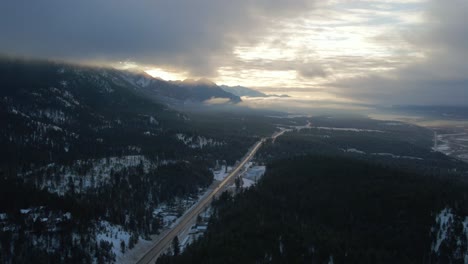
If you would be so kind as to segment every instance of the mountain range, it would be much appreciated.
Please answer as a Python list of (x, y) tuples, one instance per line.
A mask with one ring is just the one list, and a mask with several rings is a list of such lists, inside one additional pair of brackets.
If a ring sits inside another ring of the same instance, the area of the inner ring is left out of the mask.
[(159, 78), (155, 78), (144, 72), (140, 72), (136, 73), (127, 71), (113, 71), (114, 74), (121, 77), (147, 96), (156, 100), (174, 104), (187, 103), (202, 103), (214, 99), (225, 99), (226, 102), (235, 104), (241, 102), (240, 97), (224, 90), (213, 82), (206, 79), (194, 80), (189, 79), (182, 81), (165, 81)]

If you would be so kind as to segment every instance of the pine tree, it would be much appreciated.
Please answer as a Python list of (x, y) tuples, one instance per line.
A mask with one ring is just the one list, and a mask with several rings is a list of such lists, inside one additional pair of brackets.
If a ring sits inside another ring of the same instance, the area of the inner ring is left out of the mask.
[(178, 237), (179, 236), (175, 236), (175, 237), (172, 242), (174, 255), (175, 256), (179, 255), (180, 251), (180, 245)]
[(125, 241), (123, 240), (122, 239), (120, 244), (121, 250), (121, 251), (124, 255), (125, 251)]

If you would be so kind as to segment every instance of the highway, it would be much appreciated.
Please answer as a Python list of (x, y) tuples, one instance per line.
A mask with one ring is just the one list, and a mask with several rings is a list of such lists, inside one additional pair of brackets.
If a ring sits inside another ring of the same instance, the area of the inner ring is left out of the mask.
[(255, 144), (237, 166), (229, 174), (225, 179), (218, 183), (215, 188), (210, 188), (211, 192), (207, 194), (199, 201), (187, 211), (185, 213), (172, 228), (162, 233), (160, 237), (148, 252), (144, 254), (137, 264), (146, 264), (150, 263), (153, 264), (161, 254), (165, 252), (172, 244), (173, 239), (185, 230), (191, 227), (196, 221), (197, 216), (206, 208), (209, 206), (215, 196), (221, 193), (225, 188), (239, 173), (247, 162), (249, 162), (261, 146), (265, 139), (262, 139)]

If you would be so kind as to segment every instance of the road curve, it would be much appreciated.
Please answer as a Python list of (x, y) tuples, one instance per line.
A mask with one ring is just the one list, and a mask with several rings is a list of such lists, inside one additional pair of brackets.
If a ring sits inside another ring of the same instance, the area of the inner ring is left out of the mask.
[(171, 246), (172, 240), (184, 230), (191, 227), (195, 222), (198, 215), (208, 206), (209, 206), (213, 198), (225, 188), (228, 183), (237, 176), (246, 163), (250, 161), (265, 140), (266, 139), (260, 139), (254, 146), (237, 166), (236, 168), (229, 173), (229, 175), (207, 194), (198, 202), (181, 216), (175, 226), (161, 234), (159, 239), (148, 252), (143, 255), (141, 259), (136, 262), (138, 264), (143, 264), (154, 263), (161, 254)]

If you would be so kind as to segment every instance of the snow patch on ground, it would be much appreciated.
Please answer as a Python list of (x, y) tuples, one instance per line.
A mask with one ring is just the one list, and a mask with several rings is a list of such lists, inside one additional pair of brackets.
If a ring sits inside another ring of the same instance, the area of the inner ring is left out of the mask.
[(62, 124), (66, 122), (67, 120), (67, 118), (64, 112), (59, 110), (53, 109), (48, 109), (42, 110), (40, 109), (36, 112), (30, 114), (36, 117), (43, 118), (45, 118), (55, 123)]
[(220, 169), (218, 170), (213, 170), (214, 180), (221, 181), (226, 177), (230, 174), (229, 173), (232, 169), (231, 165), (230, 167), (229, 165), (226, 170), (226, 165), (222, 165)]
[(148, 86), (152, 83), (152, 78), (144, 76), (139, 76), (135, 78), (135, 77), (132, 73), (128, 72), (122, 72), (120, 76), (125, 80), (130, 83), (138, 87), (140, 87), (144, 88)]
[(371, 153), (371, 155), (382, 156), (387, 156), (392, 158), (401, 159), (408, 159), (419, 160), (423, 160), (422, 158), (410, 156), (403, 156), (395, 155), (391, 153)]
[(49, 87), (50, 91), (57, 94), (56, 98), (63, 103), (65, 107), (72, 107), (79, 106), (80, 104), (75, 98), (72, 93), (68, 92), (70, 91), (62, 90), (58, 89), (54, 87)]
[(28, 209), (30, 208), (26, 209), (20, 209), (20, 213), (23, 214), (27, 214), (33, 209)]
[(19, 115), (26, 118), (30, 119), (30, 116), (29, 116), (18, 110), (12, 107), (12, 108), (9, 109), (9, 112), (15, 115)]
[(464, 161), (468, 163), (468, 156), (467, 152), (468, 148), (468, 143), (467, 132), (461, 133), (439, 134), (435, 137), (435, 145), (432, 149), (435, 151), (437, 151), (449, 156), (455, 157)]
[(369, 132), (384, 133), (384, 131), (378, 130), (365, 129), (351, 128), (347, 128), (329, 127), (315, 127), (316, 129), (323, 130), (341, 131), (354, 132)]
[(152, 133), (149, 131), (145, 131), (143, 134), (143, 135), (148, 136), (157, 136), (157, 134), (153, 133)]
[(162, 229), (172, 227), (177, 222), (180, 216), (181, 216), (197, 203), (201, 198), (207, 194), (207, 189), (200, 188), (198, 193), (196, 196), (181, 198), (177, 198), (173, 201), (159, 204), (158, 207), (153, 210), (153, 215), (161, 220), (162, 225)]
[(7, 220), (8, 218), (7, 214), (5, 213), (0, 213), (0, 221)]
[(348, 148), (350, 149), (343, 149), (343, 151), (353, 153), (362, 154), (366, 154), (366, 152), (353, 148)]
[(439, 227), (435, 243), (433, 245), (432, 250), (438, 253), (441, 243), (446, 240), (448, 233), (452, 223), (454, 220), (454, 216), (451, 209), (449, 208), (444, 208), (436, 217), (436, 224)]
[(150, 124), (157, 125), (159, 125), (159, 122), (152, 116), (150, 116), (149, 119)]
[(255, 181), (245, 178), (242, 179), (243, 183), (242, 187), (245, 188), (251, 187), (251, 186), (255, 185)]
[(459, 259), (463, 259), (464, 263), (468, 263), (468, 217), (463, 217), (455, 214), (451, 208), (446, 208), (436, 215), (435, 221), (435, 225), (431, 230), (434, 235), (435, 233), (435, 241), (432, 242), (431, 250), (438, 256), (442, 254), (454, 260)]
[(446, 154), (444, 155), (448, 155), (452, 154), (451, 148), (450, 147), (449, 140), (446, 139), (446, 136), (450, 136), (450, 134), (447, 135), (436, 135), (438, 136), (434, 139), (438, 142), (437, 143), (435, 147), (433, 147), (434, 152), (435, 151), (437, 151)]
[(141, 77), (135, 81), (135, 85), (136, 84), (141, 87), (147, 87), (150, 83), (151, 85), (151, 79), (149, 78)]
[(213, 139), (200, 136), (188, 136), (184, 134), (180, 133), (176, 134), (177, 139), (182, 142), (186, 145), (191, 148), (199, 148), (201, 149), (205, 147), (205, 146), (209, 146), (213, 147), (222, 146), (226, 144), (225, 142), (217, 141)]
[[(90, 188), (96, 188), (103, 185), (109, 181), (112, 171), (116, 173), (130, 167), (136, 167), (141, 165), (145, 173), (146, 173), (160, 165), (164, 165), (170, 163), (169, 161), (162, 161), (157, 164), (151, 161), (142, 155), (128, 155), (130, 156), (114, 157), (100, 159), (80, 160), (75, 161), (73, 165), (69, 166), (58, 165), (53, 163), (35, 170), (27, 172), (19, 175), (27, 178), (38, 174), (53, 175), (58, 177), (47, 177), (47, 180), (38, 183), (37, 179), (32, 179), (39, 188), (48, 190), (50, 192), (62, 195), (69, 191), (72, 185), (75, 192), (79, 193)], [(56, 178), (61, 179), (58, 181), (51, 181)]]
[(264, 174), (266, 170), (266, 166), (262, 166), (258, 165), (254, 166), (251, 165), (247, 170), (243, 176), (244, 178), (255, 182), (259, 180)]
[[(246, 188), (253, 186), (259, 181), (264, 174), (266, 170), (265, 166), (256, 165), (255, 166), (253, 162), (248, 162), (244, 167), (244, 172), (242, 172), (240, 176), (241, 178), (241, 187)], [(231, 189), (235, 189), (237, 187), (233, 183), (230, 187)]]
[(180, 242), (181, 240), (180, 247), (182, 253), (187, 247), (188, 246), (201, 237), (202, 237), (207, 230), (208, 226), (208, 222), (212, 213), (212, 209), (209, 206), (206, 210), (199, 215), (201, 221), (196, 223), (190, 227), (190, 229), (186, 232), (182, 233), (179, 238)]
[[(370, 155), (377, 156), (384, 156), (393, 158), (398, 159), (406, 159), (419, 160), (423, 160), (422, 158), (410, 156), (403, 156), (397, 155), (390, 153), (369, 153)], [(340, 149), (343, 151), (349, 153), (354, 153), (362, 155), (368, 154), (366, 152), (353, 148), (349, 148), (347, 149)]]
[[(112, 251), (116, 256), (116, 263), (123, 263), (122, 259), (124, 255), (129, 254), (136, 249), (135, 248), (131, 249), (128, 248), (130, 238), (132, 234), (124, 230), (122, 226), (112, 224), (106, 221), (99, 221), (97, 225), (96, 241), (98, 241), (98, 243), (103, 240), (112, 244)], [(139, 236), (137, 244), (151, 244), (151, 242), (143, 239)], [(124, 241), (125, 245), (125, 253), (122, 253), (121, 248), (121, 241)]]

